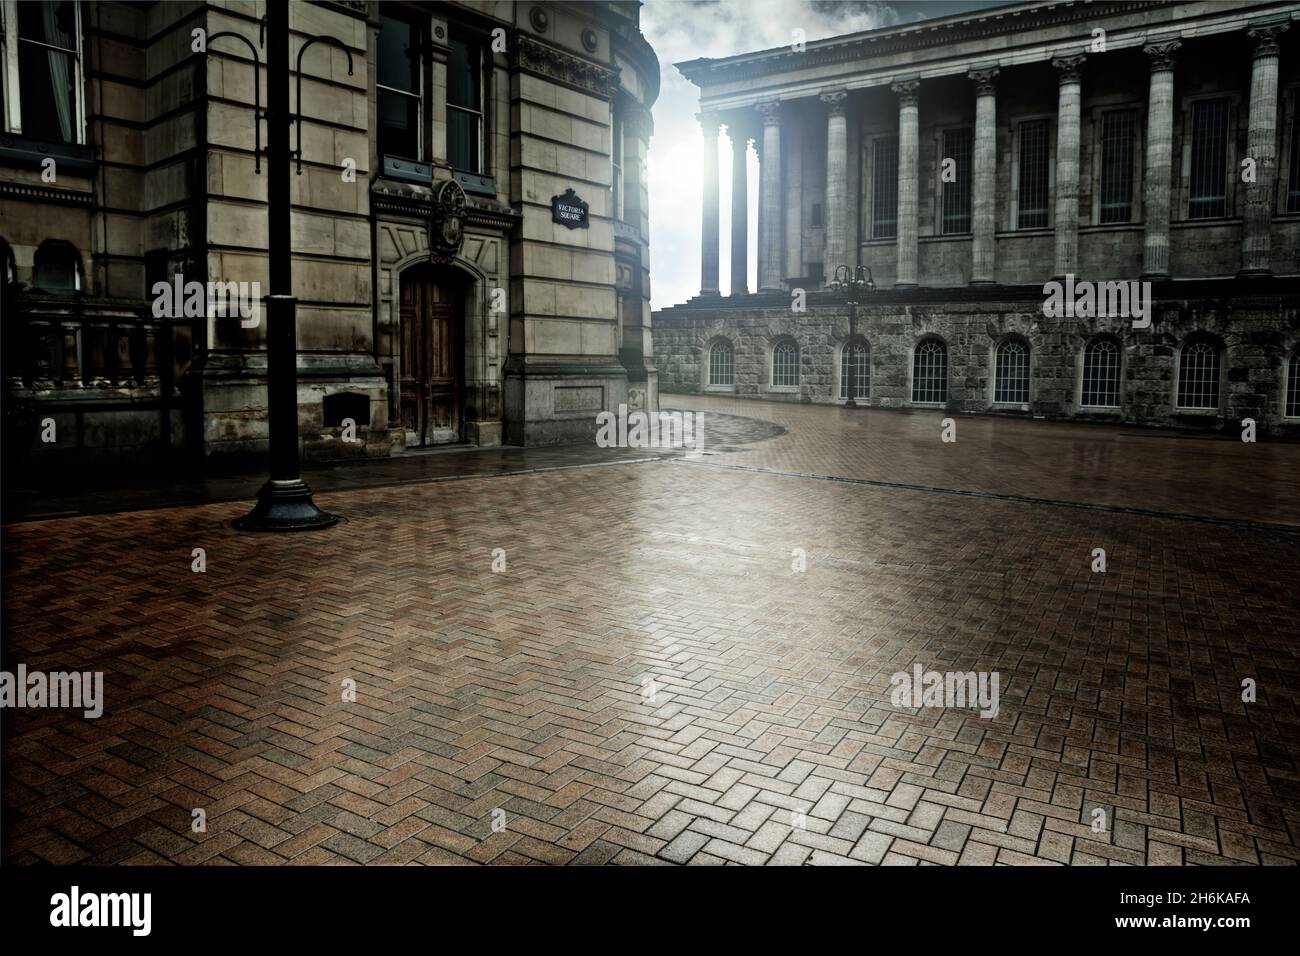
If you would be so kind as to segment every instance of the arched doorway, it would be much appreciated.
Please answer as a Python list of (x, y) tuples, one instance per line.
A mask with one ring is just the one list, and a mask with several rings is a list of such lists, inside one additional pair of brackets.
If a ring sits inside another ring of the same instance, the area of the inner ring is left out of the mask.
[(463, 441), (464, 349), (464, 303), (463, 284), (447, 271), (428, 265), (421, 265), (406, 270), (400, 274), (401, 366), (400, 385), (400, 411), (407, 447), (422, 447)]

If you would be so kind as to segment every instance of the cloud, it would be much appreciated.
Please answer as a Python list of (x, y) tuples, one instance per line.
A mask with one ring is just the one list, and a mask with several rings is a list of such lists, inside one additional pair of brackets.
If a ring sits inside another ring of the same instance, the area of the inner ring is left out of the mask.
[[(699, 292), (700, 230), (702, 203), (702, 133), (695, 118), (700, 94), (671, 64), (702, 57), (723, 57), (790, 44), (794, 29), (803, 29), (807, 41), (996, 5), (999, 0), (929, 0), (925, 2), (828, 2), (824, 0), (722, 0), (713, 3), (696, 0), (647, 0), (641, 11), (641, 29), (660, 59), (662, 79), (661, 93), (653, 109), (655, 128), (648, 163), (650, 202), (650, 269), (654, 309), (685, 301)], [(721, 224), (720, 284), (724, 292), (730, 287), (730, 147), (724, 135), (719, 148)], [(750, 223), (757, 222), (757, 162), (750, 155)], [(751, 225), (749, 289), (753, 290), (756, 273), (756, 237)]]

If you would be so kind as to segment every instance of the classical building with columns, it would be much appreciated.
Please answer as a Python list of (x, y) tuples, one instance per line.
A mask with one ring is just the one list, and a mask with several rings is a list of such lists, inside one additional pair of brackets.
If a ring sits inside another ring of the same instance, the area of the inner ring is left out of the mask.
[[(314, 457), (376, 457), (438, 445), (541, 444), (592, 439), (601, 410), (657, 406), (656, 374), (650, 358), (647, 185), (643, 172), (660, 78), (658, 59), (639, 29), (639, 2), (313, 2), (290, 0), (291, 72), (268, 80), (289, 86), (298, 117), (291, 133), (293, 291), (298, 301), (298, 400), (302, 452)], [(5, 442), (9, 467), (58, 468), (85, 461), (133, 464), (263, 454), (268, 442), (266, 324), (228, 311), (209, 294), (183, 315), (160, 316), (154, 309), (156, 283), (268, 284), (266, 70), (261, 4), (233, 0), (187, 3), (0, 0), (0, 52), (5, 70), (0, 157), (0, 260), (4, 273)]]
[[(654, 314), (654, 346), (663, 392), (706, 392), (785, 401), (823, 402), (1228, 429), (1251, 417), (1264, 434), (1300, 436), (1300, 4), (1273, 0), (1164, 0), (1048, 2), (1015, 5), (677, 66), (700, 90), (700, 119), (705, 141), (700, 295)], [(1129, 307), (1048, 314), (1046, 282), (1108, 294), (1150, 287), (1153, 302), (1146, 317)], [(732, 174), (729, 284), (720, 282), (720, 168)], [(746, 151), (751, 144), (759, 159), (758, 223), (746, 216)], [(832, 287), (840, 266), (870, 275), (871, 289)], [(757, 288), (749, 287), (749, 229), (757, 233)], [(718, 155), (721, 129), (731, 150), (730, 162)]]

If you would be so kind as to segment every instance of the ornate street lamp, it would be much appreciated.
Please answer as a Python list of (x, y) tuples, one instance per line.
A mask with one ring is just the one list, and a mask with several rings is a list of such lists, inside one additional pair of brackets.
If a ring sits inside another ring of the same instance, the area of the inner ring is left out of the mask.
[[(338, 518), (320, 510), (313, 502), (310, 487), (301, 479), (298, 446), (296, 329), (296, 300), (293, 295), (290, 213), (290, 158), (295, 156), (301, 173), (301, 55), (319, 39), (347, 47), (333, 36), (309, 39), (299, 51), (298, 151), (289, 150), (290, 125), (293, 118), (289, 109), (289, 3), (269, 2), (264, 29), (269, 42), (267, 59), (268, 195), (268, 244), (270, 293), (267, 297), (267, 376), (270, 476), (258, 493), (258, 504), (246, 515), (233, 522), (237, 529), (249, 531), (295, 531), (321, 529), (334, 525)], [(238, 35), (223, 32), (212, 38)], [(351, 56), (348, 52), (349, 76), (352, 72)], [(256, 70), (258, 53), (253, 49)], [(255, 125), (261, 119), (255, 111)]]
[[(856, 308), (862, 295), (876, 291), (871, 268), (861, 265), (850, 268), (846, 265), (840, 265), (835, 268), (833, 279), (827, 284), (831, 291), (846, 294), (849, 307), (849, 337), (845, 347), (852, 350), (856, 336)], [(850, 352), (848, 358), (848, 374), (846, 407), (858, 407), (855, 401), (856, 389), (856, 359)]]

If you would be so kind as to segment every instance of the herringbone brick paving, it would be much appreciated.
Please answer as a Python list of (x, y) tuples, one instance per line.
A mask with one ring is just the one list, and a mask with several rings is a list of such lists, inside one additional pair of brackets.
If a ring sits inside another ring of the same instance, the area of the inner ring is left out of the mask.
[[(227, 526), (246, 506), (223, 504), (21, 524), (4, 528), (5, 668), (105, 671), (105, 715), (97, 721), (59, 710), (8, 710), (4, 716), (4, 859), (10, 863), (968, 864), (1295, 864), (1300, 858), (1300, 726), (1294, 692), (1300, 643), (1295, 594), (1296, 543), (1287, 535), (1185, 520), (857, 485), (667, 461), (320, 494), (347, 522), (327, 532), (298, 536), (240, 536)], [(1002, 689), (999, 715), (983, 720), (974, 709), (894, 707), (889, 677), (920, 662), (927, 670), (997, 671)], [(836, 459), (816, 452), (842, 424), (835, 409), (791, 410), (790, 434), (712, 460), (756, 463), (775, 454), (811, 473), (833, 473)], [(1000, 480), (1014, 486), (1016, 461), (1033, 451), (1030, 424)], [(923, 462), (926, 452), (899, 437), (898, 460)], [(1107, 549), (1108, 573), (1089, 570), (1095, 547)], [(207, 573), (191, 572), (192, 548), (206, 549)], [(1258, 682), (1258, 701), (1241, 702), (1244, 677)], [(206, 833), (191, 832), (192, 810), (206, 811)], [(792, 570), (795, 548), (806, 551), (806, 572)], [(492, 572), (495, 548), (505, 549), (506, 570)], [(356, 681), (356, 702), (343, 700), (343, 681)], [(1105, 810), (1106, 829), (1093, 830), (1094, 807)]]

